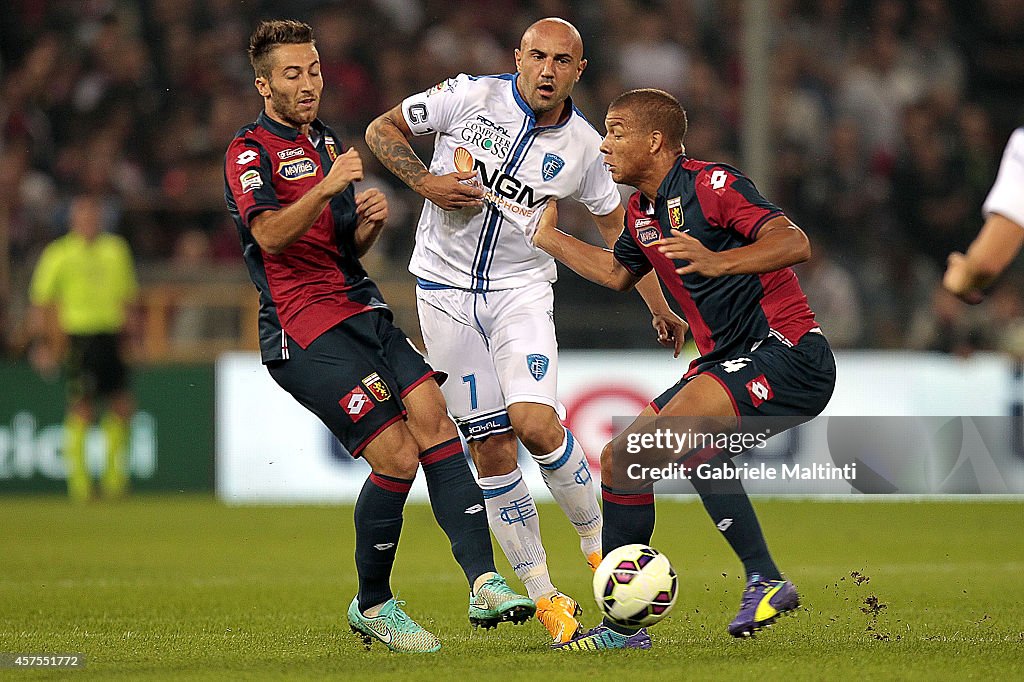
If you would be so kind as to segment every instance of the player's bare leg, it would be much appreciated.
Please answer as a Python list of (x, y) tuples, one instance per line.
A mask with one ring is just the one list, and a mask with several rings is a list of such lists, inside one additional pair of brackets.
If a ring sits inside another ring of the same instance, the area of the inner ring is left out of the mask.
[(444, 399), (436, 382), (429, 380), (420, 383), (403, 397), (408, 413), (408, 427), (416, 442), (420, 461), (426, 478), (432, 509), (439, 524), (450, 540), (453, 554), (465, 573), (470, 586), (469, 618), (471, 623), (488, 628), (503, 622), (523, 623), (534, 615), (536, 608), (532, 600), (513, 591), (495, 568), (483, 496), (465, 459), (461, 441), (455, 426), (448, 416)]
[(532, 402), (516, 402), (507, 407), (514, 431), (538, 464), (547, 487), (578, 533), (582, 553), (593, 571), (601, 561), (602, 517), (585, 453), (570, 431), (562, 425), (554, 409), (549, 405)]

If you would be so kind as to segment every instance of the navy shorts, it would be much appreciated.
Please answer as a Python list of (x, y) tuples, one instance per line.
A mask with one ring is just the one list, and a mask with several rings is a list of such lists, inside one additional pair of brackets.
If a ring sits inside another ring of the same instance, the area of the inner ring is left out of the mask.
[(805, 334), (797, 344), (792, 346), (772, 336), (768, 337), (752, 351), (729, 359), (700, 366), (650, 403), (659, 412), (695, 375), (708, 374), (718, 380), (730, 395), (737, 417), (798, 417), (813, 418), (823, 411), (833, 392), (836, 379), (835, 359), (827, 341), (821, 333), (812, 332)]
[(301, 404), (319, 417), (354, 458), (358, 457), (365, 446), (387, 427), (404, 418), (407, 412), (401, 398), (428, 378), (442, 382), (445, 375), (432, 369), (401, 329), (391, 322), (390, 316), (380, 311), (371, 311), (350, 317), (321, 335), (305, 349), (290, 343), (290, 359), (273, 361), (267, 365), (272, 378)]
[(69, 346), (66, 358), (66, 368), (68, 397), (71, 402), (82, 399), (105, 398), (128, 389), (129, 372), (120, 352), (120, 337), (116, 334), (97, 334), (93, 335), (69, 335)]

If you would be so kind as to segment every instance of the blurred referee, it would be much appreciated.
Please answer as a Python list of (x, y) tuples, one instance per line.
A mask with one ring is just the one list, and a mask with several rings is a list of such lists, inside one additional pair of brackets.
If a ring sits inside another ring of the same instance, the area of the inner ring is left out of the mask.
[[(61, 351), (66, 352), (67, 409), (64, 427), (64, 455), (69, 495), (74, 501), (84, 502), (93, 497), (93, 486), (85, 456), (86, 431), (96, 418), (98, 402), (105, 407), (100, 424), (106, 439), (107, 453), (101, 487), (104, 496), (115, 498), (126, 494), (129, 478), (127, 459), (128, 425), (135, 405), (128, 383), (128, 370), (121, 353), (120, 344), (130, 306), (137, 294), (137, 282), (129, 246), (122, 237), (102, 232), (104, 206), (98, 196), (75, 195), (69, 206), (69, 233), (51, 242), (44, 250), (31, 279), (29, 325), (33, 340), (29, 360), (43, 376), (55, 373)], [(51, 323), (55, 312), (56, 324)]]

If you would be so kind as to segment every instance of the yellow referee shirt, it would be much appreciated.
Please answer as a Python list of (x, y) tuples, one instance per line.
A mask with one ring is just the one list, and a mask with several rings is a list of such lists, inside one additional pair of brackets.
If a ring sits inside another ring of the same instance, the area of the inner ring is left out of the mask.
[(90, 243), (79, 235), (71, 233), (50, 243), (44, 250), (33, 274), (29, 293), (30, 301), (35, 305), (44, 306), (53, 304), (57, 308), (59, 324), (65, 333), (75, 335), (87, 335), (120, 332), (125, 325), (127, 304), (135, 298), (138, 289), (131, 253), (127, 243), (122, 237), (110, 234), (100, 234)]

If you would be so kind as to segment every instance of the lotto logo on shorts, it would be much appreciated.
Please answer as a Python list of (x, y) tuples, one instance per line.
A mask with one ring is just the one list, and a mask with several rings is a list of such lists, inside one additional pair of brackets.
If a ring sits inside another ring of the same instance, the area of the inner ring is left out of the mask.
[(391, 392), (387, 385), (379, 376), (376, 372), (362, 379), (362, 383), (378, 402), (384, 402), (391, 398)]
[(763, 373), (746, 384), (747, 389), (754, 407), (758, 407), (763, 403), (773, 398), (773, 391)]
[(355, 424), (376, 406), (373, 401), (362, 388), (358, 386), (354, 388), (339, 401), (339, 404), (348, 415)]

